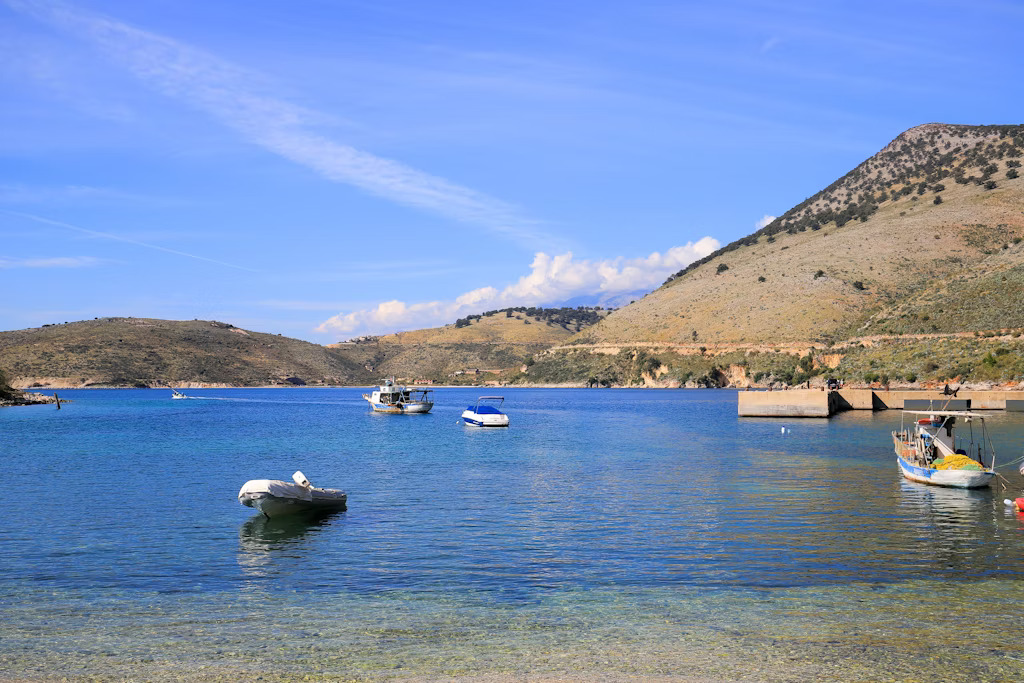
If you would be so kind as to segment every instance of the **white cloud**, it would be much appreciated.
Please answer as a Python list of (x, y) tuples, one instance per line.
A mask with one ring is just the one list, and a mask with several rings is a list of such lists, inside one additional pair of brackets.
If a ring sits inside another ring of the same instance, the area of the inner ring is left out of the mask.
[(15, 259), (0, 257), (0, 269), (29, 268), (68, 268), (89, 267), (98, 265), (102, 262), (99, 258), (84, 256), (78, 257), (58, 257), (27, 259)]
[(489, 286), (466, 292), (454, 300), (409, 304), (396, 300), (381, 303), (376, 308), (335, 315), (316, 328), (318, 333), (356, 334), (392, 332), (401, 329), (410, 329), (443, 325), (465, 315), (490, 309), (559, 303), (575, 296), (597, 294), (610, 294), (652, 289), (660, 284), (671, 274), (718, 249), (721, 243), (710, 237), (705, 237), (697, 242), (671, 248), (663, 253), (656, 252), (646, 257), (631, 259), (620, 258), (598, 261), (575, 261), (571, 252), (554, 256), (538, 251), (530, 267), (530, 273), (500, 290)]
[(327, 117), (260, 92), (253, 75), (211, 54), (179, 42), (100, 15), (96, 15), (44, 0), (5, 0), (13, 8), (92, 42), (151, 88), (204, 111), (242, 135), (248, 141), (314, 171), (332, 181), (347, 184), (383, 198), (502, 234), (531, 247), (541, 244), (554, 245), (558, 241), (540, 230), (537, 222), (523, 217), (515, 207), (489, 196), (391, 160), (366, 153), (316, 133), (312, 128)]
[(757, 229), (764, 228), (777, 218), (774, 216), (765, 214), (756, 224)]

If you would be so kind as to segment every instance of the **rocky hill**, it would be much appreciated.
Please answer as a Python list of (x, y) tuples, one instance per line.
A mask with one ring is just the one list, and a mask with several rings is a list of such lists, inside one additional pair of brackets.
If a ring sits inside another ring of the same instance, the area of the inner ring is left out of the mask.
[(455, 383), (497, 380), (514, 376), (533, 355), (562, 342), (603, 318), (608, 311), (595, 309), (549, 309), (521, 307), (470, 316), (443, 327), (359, 339), (326, 347), (277, 335), (255, 332), (217, 321), (175, 321), (139, 318), (104, 318), (0, 333), (0, 363), (14, 388), (343, 385), (367, 385), (392, 374), (405, 381), (421, 380)]
[(530, 374), (536, 381), (569, 381), (743, 383), (758, 375), (792, 381), (826, 371), (863, 381), (888, 375), (890, 381), (969, 379), (1018, 382), (1024, 375), (1018, 359), (1020, 330), (1024, 329), (1024, 180), (1020, 170), (1024, 155), (1024, 126), (970, 126), (929, 124), (906, 131), (870, 159), (757, 232), (732, 243), (672, 276), (662, 287), (539, 358)]
[(224, 323), (212, 321), (175, 321), (139, 318), (103, 318), (0, 333), (0, 362), (15, 387), (53, 387), (148, 386), (152, 387), (301, 385), (306, 384), (366, 384), (373, 380), (362, 366), (331, 353), (322, 346), (282, 336), (249, 331)]
[(333, 353), (361, 366), (369, 372), (381, 377), (393, 375), (406, 380), (426, 380), (451, 383), (514, 380), (525, 363), (532, 363), (534, 355), (563, 342), (601, 320), (608, 314), (608, 310), (592, 308), (536, 308), (519, 307), (487, 312), (461, 319), (450, 325), (380, 336), (370, 336), (327, 346)]

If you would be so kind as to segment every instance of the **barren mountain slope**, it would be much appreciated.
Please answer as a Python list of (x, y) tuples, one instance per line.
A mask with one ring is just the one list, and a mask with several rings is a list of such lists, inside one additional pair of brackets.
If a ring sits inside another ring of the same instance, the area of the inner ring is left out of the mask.
[[(659, 289), (575, 337), (570, 343), (626, 345), (640, 342), (773, 344), (833, 341), (862, 334), (939, 329), (990, 329), (997, 320), (1002, 327), (1024, 327), (1024, 302), (1021, 289), (1024, 252), (1024, 179), (1017, 170), (1024, 154), (1024, 126), (974, 127), (931, 124), (908, 131), (857, 169), (753, 235), (736, 242), (678, 274)], [(982, 296), (986, 299), (980, 311), (967, 304), (947, 311), (942, 302)]]

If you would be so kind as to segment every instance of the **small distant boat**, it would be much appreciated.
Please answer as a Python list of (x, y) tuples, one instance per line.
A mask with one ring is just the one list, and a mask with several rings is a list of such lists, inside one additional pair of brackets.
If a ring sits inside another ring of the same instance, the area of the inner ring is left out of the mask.
[[(995, 452), (987, 434), (983, 414), (963, 411), (904, 411), (900, 430), (892, 433), (898, 465), (903, 476), (911, 481), (940, 486), (960, 488), (977, 488), (988, 486), (995, 476)], [(970, 427), (970, 435), (964, 438), (955, 432), (958, 419)]]
[(480, 396), (475, 406), (469, 406), (462, 414), (462, 420), (466, 425), (486, 427), (508, 427), (510, 418), (501, 410), (504, 398), (500, 396)]
[(363, 398), (368, 401), (375, 412), (398, 414), (428, 414), (434, 405), (430, 395), (433, 390), (419, 389), (409, 389), (404, 386), (395, 384), (393, 377), (385, 380), (369, 394), (363, 394)]
[(171, 398), (174, 399), (187, 399), (188, 397), (184, 394), (174, 389), (172, 389), (172, 394)]
[(247, 481), (238, 493), (238, 500), (242, 505), (257, 509), (267, 517), (271, 518), (302, 513), (328, 513), (346, 510), (347, 504), (347, 494), (340, 490), (313, 487), (300, 470), (293, 474), (293, 482), (263, 479)]

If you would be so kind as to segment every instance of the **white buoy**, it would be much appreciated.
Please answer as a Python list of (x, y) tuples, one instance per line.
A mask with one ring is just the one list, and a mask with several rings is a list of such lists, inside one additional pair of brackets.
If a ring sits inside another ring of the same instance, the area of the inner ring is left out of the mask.
[(1009, 506), (1010, 506), (1014, 505), (1014, 501), (1009, 499), (1004, 499), (1003, 503)]
[(781, 428), (781, 433), (784, 434), (786, 433), (786, 428), (784, 427)]
[(1023, 476), (1024, 474), (1024, 465), (1021, 465), (1020, 469), (1019, 467), (1019, 471)]

